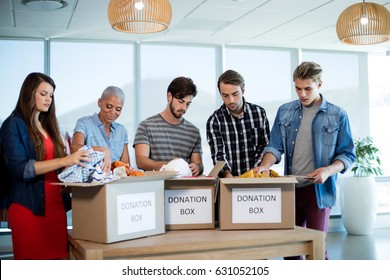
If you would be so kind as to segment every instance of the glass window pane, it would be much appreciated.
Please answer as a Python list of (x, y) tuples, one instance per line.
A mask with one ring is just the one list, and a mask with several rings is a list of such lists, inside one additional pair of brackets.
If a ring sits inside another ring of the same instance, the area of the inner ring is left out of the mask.
[(0, 40), (0, 62), (1, 60), (0, 75), (2, 77), (1, 90), (2, 94), (1, 98), (2, 108), (0, 112), (0, 123), (7, 118), (15, 107), (23, 81), (30, 72), (44, 72), (44, 41), (5, 40)]
[[(118, 122), (124, 125), (128, 131), (130, 142), (134, 135), (135, 104), (134, 77), (134, 44), (128, 44), (95, 43), (85, 42), (58, 42), (56, 41), (51, 43), (51, 76), (56, 83), (56, 102), (57, 114), (60, 124), (63, 133), (68, 132), (72, 135), (76, 123), (79, 118), (86, 115), (91, 115), (99, 110), (97, 103), (98, 99), (105, 88), (111, 85), (120, 87), (124, 91), (126, 98), (122, 113), (118, 120)], [(132, 165), (135, 163), (134, 156), (131, 156)], [(129, 148), (130, 154), (133, 149)]]
[(271, 127), (275, 118), (277, 109), (284, 103), (291, 100), (292, 93), (291, 54), (291, 50), (277, 50), (246, 48), (226, 48), (225, 53), (225, 68), (234, 70), (240, 73), (243, 77), (245, 81), (245, 92), (244, 96), (247, 101), (263, 107), (266, 111)]
[(370, 135), (373, 137), (374, 143), (381, 151), (382, 168), (385, 176), (390, 176), (390, 146), (387, 142), (390, 136), (390, 131), (386, 128), (390, 128), (390, 120), (389, 116), (390, 108), (390, 81), (389, 77), (390, 69), (390, 56), (381, 56), (371, 55), (368, 59), (369, 86), (370, 124)]
[(361, 94), (369, 94), (362, 89), (364, 85), (359, 81), (360, 75), (359, 70), (361, 66), (359, 62), (359, 53), (339, 53), (325, 52), (303, 51), (302, 56), (303, 61), (313, 61), (321, 65), (323, 70), (322, 81), (322, 89), (321, 91), (326, 99), (331, 102), (347, 111), (354, 137), (357, 137), (362, 128), (361, 121), (362, 117), (368, 118), (368, 111), (366, 110), (362, 112), (360, 102), (361, 98)]
[(184, 117), (200, 129), (202, 139), (203, 159), (205, 174), (209, 172), (213, 166), (206, 136), (206, 123), (208, 118), (216, 108), (216, 60), (214, 47), (202, 47), (171, 45), (141, 45), (141, 82), (140, 103), (142, 108), (140, 121), (152, 115), (162, 112), (165, 108), (167, 104), (166, 94), (168, 86), (173, 79), (179, 76), (183, 76), (190, 77), (197, 86), (198, 93)]

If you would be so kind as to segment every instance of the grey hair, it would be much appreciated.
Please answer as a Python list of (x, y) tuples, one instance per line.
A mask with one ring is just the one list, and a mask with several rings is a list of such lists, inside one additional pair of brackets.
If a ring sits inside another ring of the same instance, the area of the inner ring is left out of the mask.
[(101, 98), (102, 100), (109, 96), (115, 96), (119, 98), (122, 102), (123, 105), (125, 101), (125, 97), (124, 93), (121, 88), (114, 86), (108, 86), (103, 92), (101, 96)]

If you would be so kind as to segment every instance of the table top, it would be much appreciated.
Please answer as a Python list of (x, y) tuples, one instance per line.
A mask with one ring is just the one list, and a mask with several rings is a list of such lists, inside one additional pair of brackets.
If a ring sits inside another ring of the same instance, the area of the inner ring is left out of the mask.
[[(313, 247), (317, 246), (318, 253), (322, 254), (324, 243), (324, 232), (298, 227), (294, 229), (258, 230), (236, 230), (222, 231), (218, 229), (184, 230), (178, 230), (168, 231), (164, 234), (107, 244), (104, 244), (79, 240), (73, 240), (71, 231), (69, 231), (69, 239), (71, 243), (85, 254), (93, 254), (89, 257), (96, 258), (138, 258), (171, 254), (175, 255), (199, 252), (230, 250), (239, 250), (269, 246), (277, 247), (290, 246), (298, 244), (311, 244), (307, 248), (313, 251)], [(279, 252), (283, 255), (286, 252)], [(312, 245), (313, 241), (316, 244)]]

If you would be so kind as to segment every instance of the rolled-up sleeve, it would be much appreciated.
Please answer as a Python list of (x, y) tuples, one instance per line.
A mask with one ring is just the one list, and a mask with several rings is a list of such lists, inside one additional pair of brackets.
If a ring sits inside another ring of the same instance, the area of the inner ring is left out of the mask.
[(35, 169), (34, 165), (36, 161), (37, 160), (29, 160), (25, 166), (24, 172), (23, 174), (23, 178), (27, 180), (31, 179), (36, 177)]
[(283, 139), (281, 129), (279, 123), (280, 123), (279, 118), (280, 114), (280, 110), (278, 110), (272, 129), (271, 128), (270, 140), (266, 148), (264, 149), (263, 154), (270, 153), (271, 153), (275, 156), (277, 160), (276, 164), (280, 162), (282, 157), (282, 154), (285, 153)]

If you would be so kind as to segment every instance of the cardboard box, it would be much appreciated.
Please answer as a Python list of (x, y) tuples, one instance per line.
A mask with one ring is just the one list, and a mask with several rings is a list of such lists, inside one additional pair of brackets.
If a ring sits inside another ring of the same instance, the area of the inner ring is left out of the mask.
[(277, 177), (275, 178), (232, 178), (220, 179), (220, 208), (219, 225), (221, 230), (250, 229), (285, 229), (294, 228), (295, 224), (295, 187), (296, 179), (292, 177)]
[(175, 176), (176, 172), (145, 172), (146, 176), (134, 177), (126, 177), (108, 184), (103, 185), (86, 183), (60, 183), (71, 188), (72, 196), (72, 210), (73, 238), (102, 243), (109, 243), (165, 233), (164, 204), (164, 180)]
[(211, 229), (215, 228), (215, 197), (218, 174), (225, 164), (224, 162), (218, 162), (211, 171), (208, 176), (204, 176), (183, 178), (171, 179), (165, 180), (165, 218), (166, 230), (197, 229)]

